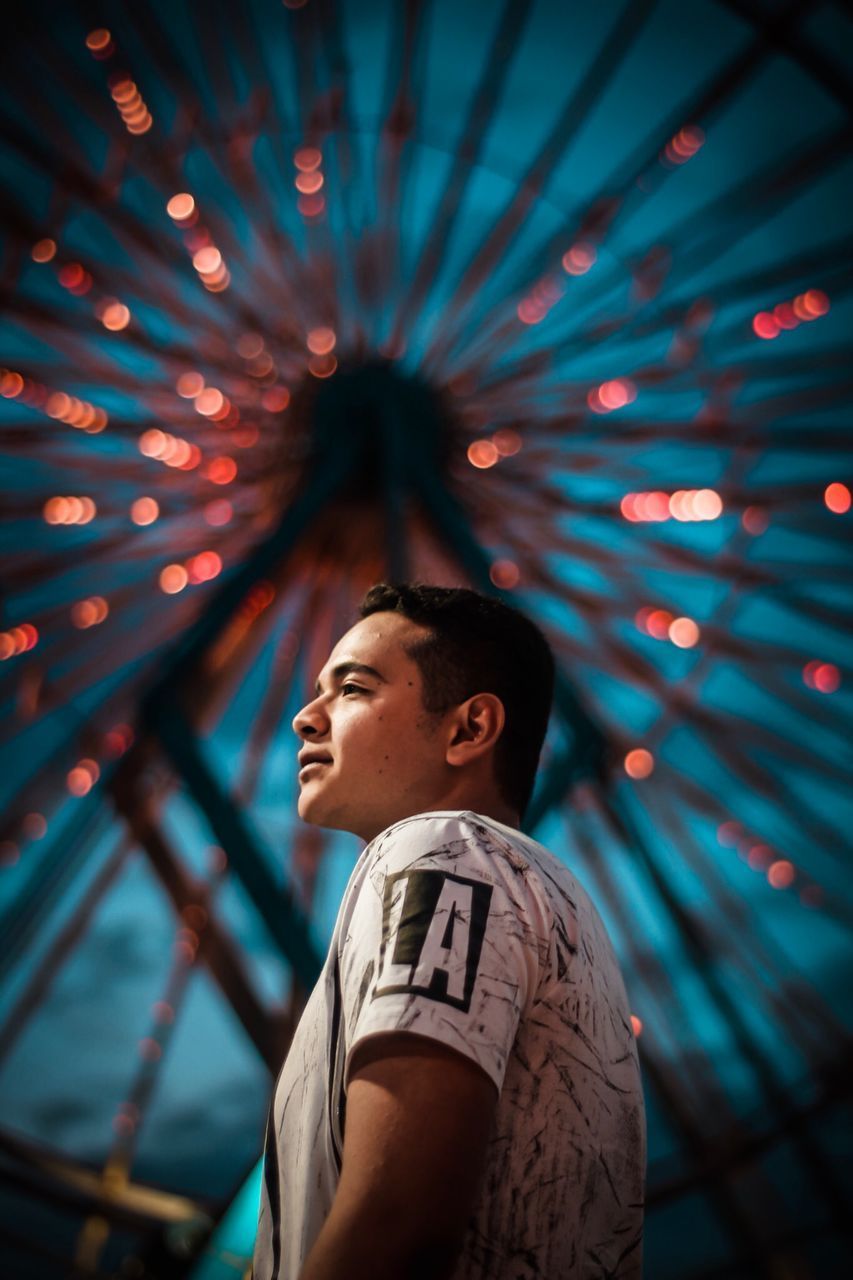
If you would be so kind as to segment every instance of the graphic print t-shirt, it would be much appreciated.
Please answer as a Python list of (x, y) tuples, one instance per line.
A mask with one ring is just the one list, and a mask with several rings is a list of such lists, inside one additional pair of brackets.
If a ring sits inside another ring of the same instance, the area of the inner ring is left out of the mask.
[(295, 1280), (331, 1206), (339, 1178), (345, 1125), (347, 1068), (356, 1044), (378, 1033), (406, 1030), (441, 1041), (476, 1062), (496, 1084), (499, 1096), (483, 1185), (452, 1280), (640, 1280), (645, 1158), (645, 1120), (636, 1048), (623, 981), (609, 938), (593, 904), (570, 871), (538, 843), (511, 828), (471, 812), (438, 812), (414, 816), (387, 829), (366, 847), (347, 886), (324, 969), (304, 1011), (272, 1099), (266, 1144), (265, 1173), (254, 1259), (253, 1280)]

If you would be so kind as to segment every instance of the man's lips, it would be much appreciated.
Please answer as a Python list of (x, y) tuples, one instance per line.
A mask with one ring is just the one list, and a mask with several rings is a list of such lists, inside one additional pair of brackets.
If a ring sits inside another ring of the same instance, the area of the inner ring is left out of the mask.
[(332, 763), (331, 757), (322, 753), (316, 752), (307, 752), (298, 756), (299, 767), (299, 776), (302, 777), (306, 770), (315, 765), (328, 764)]

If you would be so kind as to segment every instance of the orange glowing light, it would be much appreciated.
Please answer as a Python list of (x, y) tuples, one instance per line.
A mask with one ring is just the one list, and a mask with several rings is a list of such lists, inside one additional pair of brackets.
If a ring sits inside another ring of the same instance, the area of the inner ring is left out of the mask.
[(213, 527), (219, 527), (228, 524), (233, 516), (233, 509), (231, 503), (224, 499), (216, 499), (206, 504), (204, 508), (204, 517), (206, 522)]
[(168, 216), (177, 222), (185, 222), (193, 216), (196, 206), (194, 198), (190, 193), (182, 192), (171, 197), (167, 203), (166, 208)]
[(325, 198), (318, 193), (310, 195), (300, 195), (297, 200), (297, 207), (299, 211), (304, 217), (309, 218), (317, 217), (323, 213), (325, 209)]
[(719, 825), (717, 829), (717, 838), (719, 843), (726, 847), (734, 847), (737, 845), (741, 830), (740, 824), (736, 822), (730, 821)]
[(636, 748), (627, 753), (624, 760), (624, 768), (629, 777), (635, 780), (641, 780), (647, 778), (654, 770), (654, 758), (651, 752), (643, 748)]
[(309, 351), (316, 355), (326, 355), (334, 349), (336, 344), (336, 333), (331, 327), (318, 327), (309, 331), (306, 342)]
[(824, 291), (813, 289), (807, 291), (803, 296), (803, 308), (808, 314), (809, 318), (817, 318), (826, 314), (830, 308), (830, 301), (828, 296)]
[(188, 444), (188, 455), (184, 461), (172, 465), (178, 466), (180, 470), (189, 471), (195, 469), (201, 464), (202, 458), (201, 450), (194, 444)]
[(75, 496), (69, 496), (66, 500), (65, 516), (63, 523), (69, 525), (76, 524), (80, 522), (84, 512), (84, 508), (81, 499)]
[(264, 350), (264, 339), (260, 334), (251, 332), (241, 335), (236, 344), (236, 348), (237, 352), (243, 359), (250, 360), (256, 359)]
[(769, 524), (769, 517), (763, 508), (756, 506), (749, 506), (744, 511), (741, 518), (744, 529), (753, 536), (757, 536), (764, 532)]
[(185, 399), (195, 399), (204, 389), (204, 378), (198, 371), (188, 371), (179, 376), (176, 383), (176, 391), (179, 396)]
[(261, 354), (251, 360), (248, 365), (248, 371), (251, 376), (258, 378), (264, 378), (267, 374), (271, 373), (275, 374), (275, 366), (271, 355), (264, 350)]
[(766, 311), (762, 311), (753, 316), (752, 326), (753, 330), (758, 337), (767, 340), (775, 339), (780, 333), (780, 326), (776, 318), (772, 313)]
[(146, 111), (142, 119), (137, 122), (126, 121), (126, 127), (128, 132), (134, 135), (142, 135), (148, 132), (153, 124), (153, 117)]
[(698, 643), (700, 636), (700, 630), (696, 622), (688, 617), (683, 616), (674, 619), (669, 628), (668, 635), (672, 643), (680, 648), (692, 648)]
[(841, 681), (839, 669), (834, 663), (820, 663), (814, 671), (813, 676), (814, 687), (818, 691), (826, 694), (834, 692), (839, 688)]
[(110, 758), (116, 759), (121, 757), (129, 748), (132, 744), (135, 736), (131, 727), (126, 724), (117, 724), (105, 734), (103, 742), (103, 749)]
[(193, 265), (199, 274), (208, 275), (215, 273), (222, 264), (222, 254), (215, 246), (209, 245), (198, 250), (193, 256)]
[(646, 617), (645, 628), (649, 635), (660, 640), (668, 638), (671, 625), (674, 621), (673, 615), (669, 611), (661, 609), (653, 609)]
[(234, 445), (239, 448), (251, 448), (256, 444), (259, 438), (259, 432), (257, 427), (251, 424), (247, 424), (243, 427), (234, 431), (231, 437)]
[(308, 367), (309, 371), (314, 377), (322, 379), (330, 377), (334, 374), (337, 368), (337, 359), (332, 353), (324, 356), (320, 356), (312, 355), (308, 361)]
[(605, 410), (610, 411), (623, 407), (636, 399), (637, 393), (635, 385), (627, 378), (608, 380), (597, 388), (599, 402)]
[(106, 306), (101, 317), (101, 322), (108, 331), (120, 331), (126, 328), (130, 321), (131, 315), (129, 308), (125, 305), (115, 301)]
[(59, 269), (57, 274), (59, 282), (64, 288), (71, 289), (78, 287), (83, 283), (86, 273), (81, 264), (77, 263), (67, 263)]
[(195, 584), (210, 580), (218, 576), (222, 569), (222, 561), (219, 555), (212, 551), (206, 551), (198, 554), (190, 559), (187, 564), (189, 581)]
[(469, 446), (467, 452), (468, 459), (472, 466), (479, 469), (486, 469), (495, 465), (500, 457), (498, 450), (492, 441), (482, 439), (472, 442)]
[(281, 412), (287, 408), (290, 402), (290, 392), (286, 387), (280, 386), (275, 386), (267, 389), (263, 394), (261, 398), (261, 405), (269, 412)]
[(499, 454), (503, 457), (515, 456), (521, 449), (523, 441), (521, 435), (516, 431), (510, 428), (503, 428), (494, 433), (492, 441)]
[(102, 52), (111, 44), (111, 35), (108, 29), (102, 28), (96, 28), (87, 35), (85, 43), (87, 48), (94, 53)]
[(87, 524), (94, 518), (97, 513), (96, 503), (88, 496), (83, 496), (80, 500), (82, 507), (82, 511), (78, 518), (77, 523), (82, 524)]
[(85, 770), (75, 767), (68, 772), (66, 780), (67, 790), (73, 795), (77, 797), (81, 797), (87, 794), (91, 790), (93, 783), (90, 775)]
[(789, 860), (781, 859), (772, 863), (767, 872), (767, 878), (770, 885), (775, 889), (784, 889), (790, 887), (795, 878), (795, 868)]
[(235, 478), (238, 470), (236, 462), (230, 456), (221, 456), (210, 460), (206, 470), (206, 476), (211, 482), (220, 485), (230, 484)]
[(851, 509), (851, 491), (847, 485), (839, 482), (833, 482), (827, 486), (824, 492), (824, 502), (827, 508), (835, 514), (845, 514)]
[(642, 1032), (643, 1026), (642, 1020), (636, 1015), (632, 1014), (630, 1018), (632, 1029), (636, 1039), (638, 1038)]
[(792, 304), (787, 302), (783, 302), (775, 306), (773, 310), (773, 317), (781, 330), (791, 330), (795, 328), (799, 325), (800, 321)]
[(35, 626), (29, 623), (24, 623), (5, 632), (0, 632), (0, 660), (6, 660), (20, 655), (31, 650), (39, 640), (39, 633)]
[(146, 457), (155, 458), (161, 457), (170, 438), (162, 430), (155, 428), (151, 428), (143, 433), (138, 440), (138, 447), (141, 454)]
[(68, 506), (66, 499), (58, 495), (47, 500), (43, 507), (43, 517), (46, 523), (56, 525), (65, 523), (65, 516), (67, 512)]
[(153, 497), (143, 496), (133, 502), (130, 509), (131, 521), (138, 526), (147, 526), (156, 521), (160, 513), (159, 505)]
[(298, 172), (294, 180), (294, 183), (298, 191), (305, 195), (312, 195), (320, 190), (324, 184), (324, 175), (318, 170), (311, 172)]
[(19, 373), (9, 370), (3, 370), (0, 380), (0, 394), (5, 398), (15, 398), (23, 391), (25, 383), (23, 378)]
[(186, 569), (180, 564), (171, 564), (164, 567), (159, 576), (159, 585), (165, 594), (177, 594), (185, 588), (189, 580)]
[(84, 758), (68, 772), (66, 779), (68, 791), (73, 795), (81, 797), (87, 794), (99, 779), (100, 775), (100, 769), (95, 760)]
[(127, 77), (122, 75), (111, 78), (109, 84), (111, 96), (115, 102), (120, 104), (129, 102), (138, 96), (138, 90), (134, 82)]
[(721, 515), (723, 508), (722, 500), (716, 491), (709, 489), (702, 489), (696, 492), (692, 502), (693, 518), (697, 520), (712, 520), (717, 518)]
[(752, 870), (765, 870), (774, 860), (774, 854), (772, 849), (768, 845), (761, 843), (757, 843), (749, 848), (746, 859), (747, 863)]
[(493, 584), (500, 589), (509, 590), (517, 586), (520, 579), (520, 570), (516, 563), (508, 559), (499, 559), (490, 566), (490, 578)]
[(25, 836), (29, 839), (35, 841), (42, 839), (46, 833), (48, 828), (47, 822), (42, 813), (36, 812), (26, 814), (22, 822), (22, 830)]
[(201, 276), (202, 283), (206, 290), (213, 293), (217, 293), (225, 291), (229, 287), (231, 280), (231, 276), (227, 269), (223, 266), (219, 272), (209, 276), (205, 274)]
[(322, 162), (322, 154), (319, 149), (312, 147), (301, 147), (295, 152), (293, 157), (295, 167), (304, 173), (309, 173), (318, 169)]
[(75, 603), (71, 610), (71, 618), (73, 625), (79, 629), (87, 629), (104, 621), (109, 612), (109, 607), (105, 599), (99, 596), (95, 596)]
[(810, 688), (815, 688), (814, 678), (814, 674), (821, 664), (819, 660), (812, 660), (803, 667), (802, 676), (805, 684)]
[(53, 239), (45, 238), (38, 241), (33, 247), (31, 251), (32, 260), (38, 263), (46, 263), (52, 260), (55, 256), (57, 249), (56, 243)]
[(688, 125), (682, 128), (674, 137), (670, 139), (665, 148), (665, 156), (672, 164), (679, 165), (686, 163), (703, 145), (705, 138), (704, 132), (697, 126)]
[(579, 276), (587, 273), (595, 263), (597, 259), (597, 251), (594, 245), (588, 242), (578, 242), (569, 249), (562, 257), (562, 265), (567, 274)]
[(517, 315), (519, 320), (523, 323), (529, 325), (534, 325), (539, 323), (544, 319), (548, 309), (535, 299), (529, 298), (525, 298), (517, 306)]
[(214, 387), (208, 387), (198, 393), (195, 399), (195, 408), (198, 413), (204, 416), (211, 417), (221, 411), (225, 403), (225, 398), (222, 392)]
[(653, 491), (638, 495), (635, 507), (635, 512), (639, 519), (645, 522), (659, 522), (666, 521), (670, 514), (670, 497), (662, 491)]

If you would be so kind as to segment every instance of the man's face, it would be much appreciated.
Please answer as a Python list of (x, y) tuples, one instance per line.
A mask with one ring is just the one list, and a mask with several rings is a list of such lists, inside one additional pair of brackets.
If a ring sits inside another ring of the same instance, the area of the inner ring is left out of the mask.
[(404, 652), (403, 643), (425, 636), (428, 631), (397, 613), (381, 612), (359, 621), (337, 644), (317, 680), (317, 697), (294, 718), (293, 729), (301, 737), (298, 812), (303, 820), (326, 827), (351, 831), (368, 841), (395, 821), (440, 806), (440, 798), (452, 770), (446, 761), (442, 719), (425, 712), (422, 702), (422, 678), (417, 664)]

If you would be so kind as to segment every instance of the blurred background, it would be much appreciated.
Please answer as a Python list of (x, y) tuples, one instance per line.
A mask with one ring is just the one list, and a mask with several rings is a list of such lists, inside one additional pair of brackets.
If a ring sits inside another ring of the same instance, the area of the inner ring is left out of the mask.
[(799, 1280), (846, 1275), (851, 1253), (851, 741), (850, 419), (853, 256), (853, 15), (842, 0), (596, 0), (272, 0), (30, 3), (14, 4), (2, 40), (2, 318), (0, 322), (2, 822), (0, 833), (0, 1272), (5, 1280), (69, 1277), (241, 1277), (252, 1252), (267, 1101), (301, 1003), (316, 973), (359, 842), (298, 823), (293, 716), (366, 587), (385, 578), (475, 585), (525, 607), (547, 632), (561, 665), (557, 703), (526, 828), (573, 868), (600, 906), (623, 963), (648, 1097), (649, 1161), (646, 1274), (654, 1280)]

